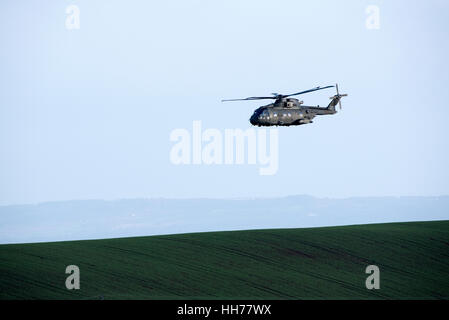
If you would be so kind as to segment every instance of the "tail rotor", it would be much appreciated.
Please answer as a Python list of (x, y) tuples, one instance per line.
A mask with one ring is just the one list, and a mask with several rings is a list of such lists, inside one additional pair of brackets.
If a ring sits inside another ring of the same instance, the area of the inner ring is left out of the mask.
[(338, 99), (339, 106), (341, 111), (342, 108), (341, 103), (341, 97), (345, 97), (349, 95), (345, 94), (339, 94), (338, 84), (335, 85), (337, 93), (337, 94), (332, 97), (330, 97), (331, 101), (332, 99)]

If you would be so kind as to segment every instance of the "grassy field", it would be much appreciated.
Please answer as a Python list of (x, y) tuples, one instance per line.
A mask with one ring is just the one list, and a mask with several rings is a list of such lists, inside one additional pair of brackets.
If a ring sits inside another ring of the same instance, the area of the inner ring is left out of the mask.
[[(436, 221), (303, 229), (285, 229), (202, 233), (100, 240), (8, 245), (0, 245), (0, 299), (216, 299), (348, 299), (449, 299), (449, 221)], [(380, 267), (380, 290), (366, 290), (365, 285), (365, 267), (371, 263)], [(65, 287), (65, 267), (72, 264), (80, 268), (81, 289), (69, 291)]]

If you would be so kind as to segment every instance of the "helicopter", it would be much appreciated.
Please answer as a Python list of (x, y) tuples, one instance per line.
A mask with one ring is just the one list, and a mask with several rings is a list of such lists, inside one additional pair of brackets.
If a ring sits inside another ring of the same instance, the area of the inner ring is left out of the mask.
[[(250, 97), (242, 99), (225, 99), (221, 102), (232, 101), (240, 101), (257, 100), (274, 99), (274, 102), (256, 109), (249, 120), (252, 125), (257, 126), (284, 126), (301, 125), (311, 123), (313, 123), (312, 119), (318, 115), (325, 115), (337, 113), (335, 107), (338, 103), (341, 110), (341, 98), (347, 96), (347, 94), (340, 94), (338, 88), (338, 83), (334, 86), (317, 87), (308, 90), (286, 95), (276, 93), (272, 93), (272, 96)], [(313, 106), (307, 106), (302, 104), (305, 102), (290, 97), (325, 89), (326, 89), (335, 87), (337, 94), (329, 98), (332, 100), (327, 107)]]

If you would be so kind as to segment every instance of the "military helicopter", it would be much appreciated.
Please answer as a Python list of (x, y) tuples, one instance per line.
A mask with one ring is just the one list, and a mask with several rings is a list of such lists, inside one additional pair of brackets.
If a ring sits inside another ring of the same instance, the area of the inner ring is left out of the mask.
[[(291, 94), (285, 95), (274, 93), (270, 96), (254, 97), (250, 97), (242, 99), (225, 99), (221, 102), (232, 101), (261, 100), (268, 99), (274, 99), (274, 102), (264, 106), (262, 106), (255, 110), (249, 121), (253, 126), (284, 126), (299, 125), (313, 123), (312, 119), (317, 115), (335, 114), (337, 112), (335, 107), (338, 103), (341, 110), (341, 98), (347, 96), (347, 94), (340, 94), (338, 90), (338, 83), (334, 86), (319, 87)], [(290, 97), (321, 90), (333, 87), (336, 87), (337, 94), (329, 98), (332, 100), (326, 108), (318, 106), (307, 106), (303, 105), (303, 101)]]

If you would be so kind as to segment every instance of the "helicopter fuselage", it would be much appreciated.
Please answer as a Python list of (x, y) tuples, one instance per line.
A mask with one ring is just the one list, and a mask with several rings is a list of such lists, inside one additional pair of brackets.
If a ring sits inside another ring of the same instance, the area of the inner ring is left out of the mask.
[(280, 99), (271, 104), (264, 106), (262, 106), (255, 110), (250, 119), (250, 124), (257, 126), (287, 126), (307, 124), (313, 122), (312, 119), (317, 115), (336, 114), (335, 105), (339, 102), (339, 97), (334, 99), (327, 108), (322, 108), (318, 106), (306, 106), (301, 103), (303, 102), (293, 98)]
[(334, 86), (316, 87), (308, 90), (286, 95), (275, 93), (271, 94), (274, 96), (255, 96), (242, 99), (225, 99), (221, 102), (230, 101), (240, 101), (257, 100), (274, 99), (273, 103), (257, 108), (249, 120), (252, 125), (259, 126), (286, 126), (299, 125), (311, 123), (313, 118), (318, 115), (336, 114), (336, 110), (335, 106), (339, 104), (341, 110), (341, 98), (347, 96), (347, 94), (340, 94), (338, 88), (338, 84), (335, 85), (337, 94), (329, 98), (332, 100), (327, 107), (323, 108), (316, 106), (307, 106), (303, 105), (303, 101), (290, 97), (330, 88)]

